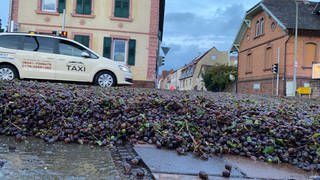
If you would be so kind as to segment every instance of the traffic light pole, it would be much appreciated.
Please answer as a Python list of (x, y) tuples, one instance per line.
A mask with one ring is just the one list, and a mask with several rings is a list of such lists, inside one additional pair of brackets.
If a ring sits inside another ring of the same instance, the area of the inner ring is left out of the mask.
[(278, 47), (278, 58), (277, 56), (278, 63), (277, 61), (278, 65), (277, 79), (276, 86), (276, 96), (280, 95), (279, 94), (279, 74), (280, 68), (279, 70), (280, 58), (280, 47)]

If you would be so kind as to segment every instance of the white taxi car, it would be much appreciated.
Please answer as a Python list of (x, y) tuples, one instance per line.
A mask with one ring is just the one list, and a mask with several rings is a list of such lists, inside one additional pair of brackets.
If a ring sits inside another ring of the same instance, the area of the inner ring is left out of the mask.
[(57, 80), (66, 81), (87, 82), (91, 82), (102, 87), (109, 87), (117, 85), (132, 85), (132, 73), (128, 67), (106, 58), (100, 56), (88, 48), (75, 41), (61, 37), (56, 36), (22, 33), (0, 33), (0, 80), (5, 80), (9, 81), (16, 78), (25, 79), (34, 79)]

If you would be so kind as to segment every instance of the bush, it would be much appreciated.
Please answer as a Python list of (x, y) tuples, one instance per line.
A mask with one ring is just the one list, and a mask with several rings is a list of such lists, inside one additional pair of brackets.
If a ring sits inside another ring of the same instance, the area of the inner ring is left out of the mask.
[(230, 79), (230, 75), (233, 75), (235, 78), (236, 80), (237, 76), (237, 67), (224, 65), (216, 65), (218, 66), (214, 66), (209, 69), (203, 74), (202, 73), (203, 80), (208, 91), (219, 92), (221, 92), (225, 90), (227, 86), (233, 83), (233, 80)]

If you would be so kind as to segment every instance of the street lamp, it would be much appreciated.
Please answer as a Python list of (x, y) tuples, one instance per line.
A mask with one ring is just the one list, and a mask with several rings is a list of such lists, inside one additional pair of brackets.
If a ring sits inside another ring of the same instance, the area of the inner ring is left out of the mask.
[(296, 75), (297, 67), (297, 54), (298, 38), (298, 2), (300, 2), (296, 0), (295, 2), (296, 8), (296, 14), (295, 29), (295, 33), (294, 50), (294, 66), (293, 79), (294, 95), (295, 97), (295, 93), (297, 85)]

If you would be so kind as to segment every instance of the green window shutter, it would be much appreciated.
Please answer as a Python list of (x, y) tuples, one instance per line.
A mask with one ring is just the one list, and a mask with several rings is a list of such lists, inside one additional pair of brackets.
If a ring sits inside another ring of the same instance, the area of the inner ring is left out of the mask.
[(58, 11), (59, 13), (63, 13), (63, 11), (66, 7), (66, 0), (59, 0), (58, 3), (59, 3), (58, 6)]
[(82, 44), (87, 47), (89, 47), (90, 40), (90, 36), (80, 35), (75, 35), (74, 38), (74, 40)]
[(122, 0), (122, 12), (123, 10), (122, 14), (124, 18), (129, 18), (129, 14), (130, 8), (129, 10), (130, 6), (130, 0)]
[(82, 39), (82, 44), (86, 46), (87, 47), (89, 47), (90, 41), (90, 37), (88, 36), (83, 36)]
[(110, 60), (111, 56), (111, 45), (112, 41), (111, 37), (104, 37), (103, 53), (103, 57), (109, 58)]
[(80, 43), (82, 42), (82, 36), (78, 35), (75, 35), (74, 38), (74, 40)]
[(83, 8), (84, 6), (83, 14), (87, 15), (91, 15), (92, 5), (92, 4), (91, 0), (84, 0), (84, 3)]
[(130, 0), (115, 0), (114, 15), (116, 17), (125, 18), (129, 18), (129, 12), (130, 4)]
[(128, 65), (133, 65), (131, 66), (135, 65), (135, 61), (136, 47), (136, 40), (132, 39), (130, 39), (129, 42), (129, 46), (128, 61)]
[(76, 0), (76, 13), (79, 14), (83, 14), (83, 0)]

